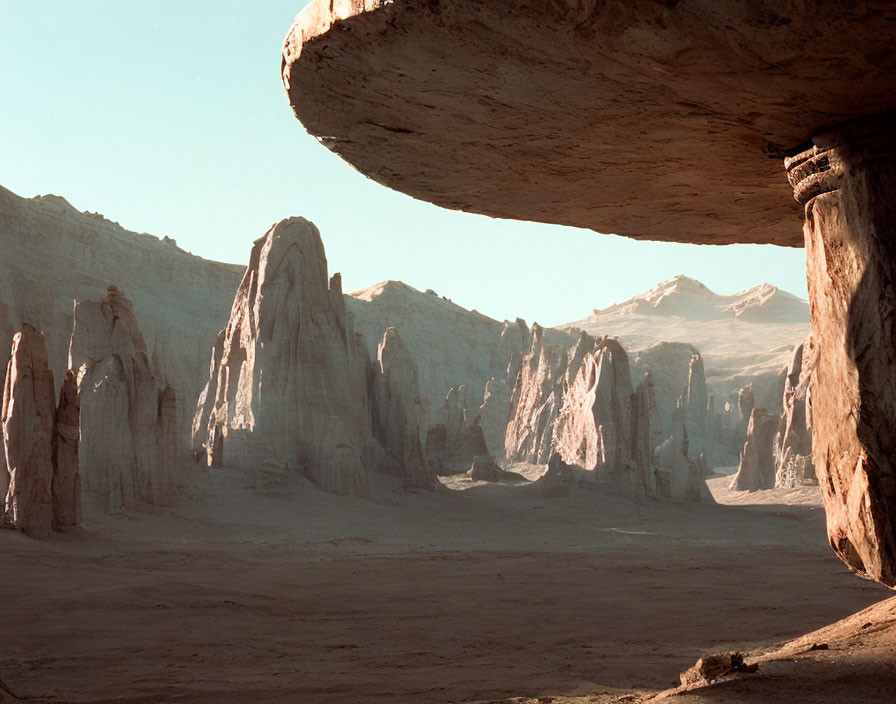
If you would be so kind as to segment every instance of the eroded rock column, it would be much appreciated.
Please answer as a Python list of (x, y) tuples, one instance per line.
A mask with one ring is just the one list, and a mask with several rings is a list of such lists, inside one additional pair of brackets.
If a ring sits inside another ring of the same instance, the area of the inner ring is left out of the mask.
[(896, 322), (896, 148), (892, 115), (851, 124), (814, 138), (812, 147), (784, 161), (796, 199), (805, 206), (804, 232), (813, 338), (820, 348), (811, 388), (813, 417), (813, 456), (826, 507), (829, 540), (835, 552), (857, 573), (896, 589)]
[(46, 538), (52, 529), (53, 510), (51, 489), (53, 478), (52, 436), (54, 432), (55, 418), (53, 373), (49, 370), (44, 335), (26, 323), (22, 331), (15, 335), (7, 368), (0, 415), (5, 465), (2, 469), (5, 479), (0, 486), (6, 485), (4, 512), (5, 520), (31, 537)]

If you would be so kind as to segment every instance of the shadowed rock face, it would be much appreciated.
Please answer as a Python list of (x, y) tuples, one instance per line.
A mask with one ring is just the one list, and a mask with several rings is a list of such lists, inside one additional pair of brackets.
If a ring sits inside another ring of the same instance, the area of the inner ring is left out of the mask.
[(374, 424), (374, 433), (387, 452), (394, 459), (398, 474), (408, 486), (435, 488), (437, 481), (426, 460), (421, 439), (421, 423), (423, 412), (420, 396), (417, 367), (396, 328), (387, 328), (378, 349), (378, 362), (381, 374), (376, 395), (377, 412)]
[(49, 368), (43, 334), (26, 324), (22, 332), (15, 334), (7, 370), (0, 415), (5, 464), (0, 473), (4, 477), (0, 486), (5, 496), (4, 514), (7, 521), (31, 537), (44, 538), (50, 534), (53, 521), (52, 493), (53, 469), (52, 445), (55, 420), (53, 375)]
[[(81, 521), (81, 484), (78, 460), (80, 433), (80, 405), (76, 376), (72, 370), (67, 370), (62, 386), (55, 418), (55, 431), (53, 449), (54, 467), (52, 487), (53, 505), (53, 524), (55, 528), (78, 525)], [(176, 421), (176, 409), (172, 408), (169, 413), (172, 421)]]
[(783, 178), (779, 155), (801, 144), (820, 128), (896, 107), (896, 8), (888, 2), (785, 2), (778, 0), (691, 0), (687, 2), (562, 0), (545, 2), (458, 0), (314, 0), (299, 14), (285, 41), (282, 74), (293, 110), (311, 134), (366, 175), (394, 189), (446, 207), (496, 216), (573, 225), (640, 238), (717, 244), (743, 242), (801, 245), (799, 234), (792, 225), (799, 213)]

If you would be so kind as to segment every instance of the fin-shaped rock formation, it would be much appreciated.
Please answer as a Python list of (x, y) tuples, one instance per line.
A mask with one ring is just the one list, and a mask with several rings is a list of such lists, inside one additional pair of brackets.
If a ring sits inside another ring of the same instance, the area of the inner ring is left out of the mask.
[(177, 503), (176, 468), (178, 435), (175, 391), (163, 380), (157, 379), (152, 370), (145, 343), (132, 304), (119, 287), (109, 286), (104, 299), (89, 299), (76, 304), (68, 365), (76, 371), (80, 402), (80, 433), (79, 460), (80, 474), (86, 489), (108, 497), (107, 509), (114, 514), (138, 504), (174, 507)]
[(47, 353), (43, 334), (25, 323), (22, 331), (14, 335), (9, 362), (7, 366), (0, 416), (5, 465), (0, 473), (0, 491), (5, 489), (4, 520), (33, 538), (46, 538), (53, 528), (53, 436), (55, 427), (54, 380), (48, 365)]
[(328, 492), (364, 496), (368, 491), (368, 471), (400, 475), (408, 485), (434, 486), (420, 445), (419, 384), (416, 367), (396, 330), (387, 331), (379, 348), (379, 369), (372, 365), (361, 335), (354, 333), (352, 316), (347, 314), (338, 273), (329, 279), (324, 249), (317, 227), (303, 218), (289, 218), (273, 226), (253, 247), (250, 262), (235, 297), (229, 323), (214, 345), (208, 385), (199, 400), (194, 421), (194, 452), (212, 466), (227, 465), (255, 473), (256, 483), (283, 483), (291, 472), (300, 473)]

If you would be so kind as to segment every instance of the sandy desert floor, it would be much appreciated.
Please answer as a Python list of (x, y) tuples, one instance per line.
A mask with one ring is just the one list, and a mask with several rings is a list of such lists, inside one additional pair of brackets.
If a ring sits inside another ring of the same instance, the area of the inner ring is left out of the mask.
[[(634, 702), (678, 684), (678, 673), (709, 651), (752, 648), (761, 672), (685, 695), (667, 692), (662, 697), (691, 702), (896, 702), (896, 639), (881, 624), (896, 620), (896, 605), (890, 600), (827, 633), (776, 648), (770, 647), (835, 622), (888, 597), (892, 592), (852, 576), (826, 546), (823, 511), (813, 490), (756, 493), (745, 499), (725, 492), (726, 478), (711, 480), (719, 506), (654, 502), (642, 505), (577, 488), (564, 496), (545, 495), (535, 486), (472, 486), (466, 490), (410, 494), (386, 480), (375, 485), (371, 501), (325, 494), (303, 482), (269, 497), (258, 496), (236, 471), (188, 469), (180, 508), (164, 513), (106, 517), (88, 501), (84, 527), (39, 543), (12, 531), (0, 531), (0, 681), (0, 701), (59, 702)], [(807, 650), (823, 638), (829, 650)]]

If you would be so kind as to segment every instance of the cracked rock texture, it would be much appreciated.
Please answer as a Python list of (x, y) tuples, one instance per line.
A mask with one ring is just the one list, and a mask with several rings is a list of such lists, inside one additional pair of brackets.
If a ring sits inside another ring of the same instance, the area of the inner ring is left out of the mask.
[(44, 335), (26, 323), (21, 331), (14, 336), (6, 374), (0, 414), (0, 423), (5, 461), (0, 486), (5, 496), (4, 519), (32, 538), (48, 538), (53, 526), (53, 456), (52, 449), (55, 420), (53, 373), (49, 370)]
[(687, 2), (563, 0), (487, 2), (480, 0), (314, 0), (300, 12), (284, 41), (282, 75), (292, 109), (310, 133), (366, 175), (390, 187), (441, 206), (500, 217), (565, 224), (640, 238), (718, 244), (739, 242), (802, 245), (795, 222), (799, 214), (782, 173), (780, 157), (822, 127), (896, 108), (896, 7), (890, 2), (747, 0), (691, 0)]

